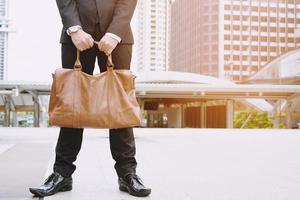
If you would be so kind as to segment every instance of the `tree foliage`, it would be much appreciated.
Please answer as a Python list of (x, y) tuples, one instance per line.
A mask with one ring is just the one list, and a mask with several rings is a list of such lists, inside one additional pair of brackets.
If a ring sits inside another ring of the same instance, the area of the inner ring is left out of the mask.
[[(240, 112), (235, 115), (234, 120), (234, 128), (241, 128), (244, 123), (246, 122), (245, 126), (243, 127), (246, 128), (272, 128), (273, 126), (273, 122), (272, 120), (268, 118), (268, 114), (267, 112), (263, 112), (251, 111), (249, 112)], [(246, 123), (247, 118), (248, 120)]]

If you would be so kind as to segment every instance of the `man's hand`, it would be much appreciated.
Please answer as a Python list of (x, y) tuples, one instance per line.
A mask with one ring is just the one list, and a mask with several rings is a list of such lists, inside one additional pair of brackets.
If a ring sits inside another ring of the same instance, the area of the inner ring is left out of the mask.
[(104, 52), (107, 56), (109, 56), (118, 44), (119, 42), (119, 41), (110, 36), (106, 34), (102, 37), (102, 38), (98, 44), (98, 46), (99, 50)]
[(93, 47), (94, 43), (94, 40), (91, 35), (87, 33), (82, 30), (79, 30), (73, 33), (70, 33), (70, 34), (72, 41), (78, 50), (83, 51), (92, 47)]

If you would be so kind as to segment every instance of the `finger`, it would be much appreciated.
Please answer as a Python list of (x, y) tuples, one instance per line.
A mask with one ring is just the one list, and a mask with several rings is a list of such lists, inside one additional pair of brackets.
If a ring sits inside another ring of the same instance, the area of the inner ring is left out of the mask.
[(91, 48), (92, 46), (93, 48), (94, 43), (94, 39), (90, 36), (89, 43)]
[(83, 44), (84, 42), (84, 45), (86, 48), (90, 48), (91, 46), (90, 38), (86, 37), (88, 38), (85, 38)]
[(106, 53), (108, 50), (109, 49), (106, 43), (105, 42), (102, 46), (102, 51)]
[(107, 56), (111, 55), (112, 51), (111, 48), (108, 52)]
[(95, 41), (94, 39), (93, 43), (97, 45), (99, 45), (99, 41)]
[(85, 48), (84, 47), (80, 47), (79, 50), (80, 52), (81, 50), (81, 52), (85, 50)]
[(106, 45), (104, 49), (104, 52), (107, 54), (105, 55), (109, 54), (110, 50), (110, 49), (108, 45)]
[(87, 43), (86, 42), (83, 46), (84, 51), (85, 50), (89, 48), (90, 48), (89, 44)]
[(106, 45), (105, 47), (105, 51), (106, 55), (109, 54), (110, 54), (111, 50), (111, 49), (110, 45)]
[(103, 52), (107, 55), (109, 55), (109, 52), (106, 50)]
[(104, 52), (106, 55), (107, 57), (109, 55), (109, 51), (107, 50), (104, 51)]
[(79, 42), (77, 47), (80, 51), (84, 51), (85, 49), (85, 44), (82, 40), (81, 42)]
[(103, 42), (101, 40), (98, 44), (98, 47), (101, 52), (103, 48)]
[(92, 48), (94, 44), (92, 40), (89, 40), (89, 48)]
[(76, 46), (76, 47), (79, 51), (83, 51), (83, 49), (81, 45), (79, 44), (74, 45)]
[(93, 41), (94, 41), (93, 37), (90, 35), (89, 34), (89, 38)]
[(90, 48), (89, 43), (84, 43), (83, 47), (81, 47), (85, 50)]

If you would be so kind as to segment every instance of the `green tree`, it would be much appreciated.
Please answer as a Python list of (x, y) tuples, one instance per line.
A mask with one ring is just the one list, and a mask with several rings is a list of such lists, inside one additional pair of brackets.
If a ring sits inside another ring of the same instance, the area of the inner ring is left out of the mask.
[(244, 128), (272, 128), (273, 126), (273, 122), (272, 120), (268, 118), (268, 114), (267, 112), (263, 112), (252, 111), (248, 112), (240, 112), (235, 115), (234, 120), (234, 128), (241, 128), (245, 122)]

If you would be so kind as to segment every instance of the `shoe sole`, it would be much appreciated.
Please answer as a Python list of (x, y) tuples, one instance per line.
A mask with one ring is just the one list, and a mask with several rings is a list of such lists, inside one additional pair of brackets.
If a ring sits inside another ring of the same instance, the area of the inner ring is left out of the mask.
[(126, 192), (133, 196), (140, 197), (145, 197), (150, 195), (151, 191), (150, 189), (150, 191), (143, 194), (137, 193), (129, 189), (128, 187), (120, 185), (119, 188), (120, 191)]
[(31, 188), (29, 188), (29, 191), (36, 196), (39, 197), (51, 196), (59, 192), (63, 192), (70, 191), (72, 190), (72, 185), (70, 186), (71, 185), (66, 185), (68, 186), (65, 186), (60, 189), (59, 190), (47, 195), (43, 194), (38, 191), (35, 190)]

